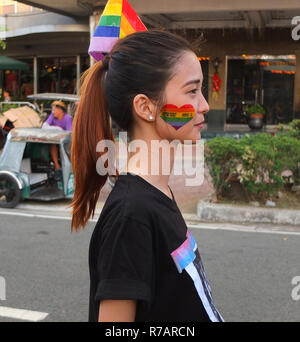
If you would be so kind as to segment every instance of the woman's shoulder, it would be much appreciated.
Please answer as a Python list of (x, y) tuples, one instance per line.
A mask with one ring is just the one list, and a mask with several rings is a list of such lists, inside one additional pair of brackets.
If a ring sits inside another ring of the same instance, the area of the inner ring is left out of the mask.
[(74, 120), (73, 119), (71, 115), (67, 113), (64, 114), (64, 119), (70, 121)]
[(149, 224), (151, 217), (152, 209), (152, 205), (154, 200), (152, 192), (146, 189), (137, 182), (132, 183), (128, 177), (122, 177), (111, 183), (112, 189), (105, 203), (103, 208), (103, 212), (105, 216), (109, 215), (114, 217), (118, 216), (120, 218), (129, 218), (133, 220), (138, 221), (144, 224)]
[(53, 112), (52, 114), (51, 112), (50, 115), (48, 117), (45, 122), (49, 122), (53, 120), (54, 116)]

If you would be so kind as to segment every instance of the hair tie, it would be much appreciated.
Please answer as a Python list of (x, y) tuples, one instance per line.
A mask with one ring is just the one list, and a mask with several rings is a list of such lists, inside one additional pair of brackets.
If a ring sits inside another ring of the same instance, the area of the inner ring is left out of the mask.
[(111, 57), (108, 53), (102, 60), (102, 65), (103, 69), (104, 69), (108, 70), (109, 66), (109, 64)]

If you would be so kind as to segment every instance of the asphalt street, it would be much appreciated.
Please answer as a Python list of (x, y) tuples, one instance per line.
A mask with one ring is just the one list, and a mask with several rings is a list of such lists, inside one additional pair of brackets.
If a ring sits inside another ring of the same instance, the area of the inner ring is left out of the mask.
[[(84, 231), (71, 234), (69, 217), (63, 215), (52, 218), (53, 213), (39, 218), (27, 212), (0, 210), (0, 279), (5, 279), (5, 300), (0, 296), (0, 322), (13, 321), (22, 321), (22, 319), (2, 317), (8, 308), (27, 310), (46, 314), (42, 321), (70, 322), (87, 321), (88, 315), (89, 281), (88, 266), (88, 248), (90, 238), (95, 222), (90, 222)], [(300, 235), (292, 232), (248, 232), (236, 230), (224, 230), (220, 224), (220, 229), (190, 228), (196, 239), (211, 287), (216, 305), (226, 321), (273, 321), (300, 321), (300, 300), (293, 299), (292, 292), (295, 287), (291, 280), (300, 276)]]

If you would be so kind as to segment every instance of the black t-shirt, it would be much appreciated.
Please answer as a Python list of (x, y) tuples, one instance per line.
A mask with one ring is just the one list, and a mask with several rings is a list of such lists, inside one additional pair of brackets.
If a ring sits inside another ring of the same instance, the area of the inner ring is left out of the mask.
[(91, 238), (89, 254), (90, 278), (90, 296), (89, 321), (97, 321), (98, 317), (100, 300), (109, 299), (137, 300), (136, 321), (149, 322), (179, 322), (224, 321), (215, 307), (195, 239), (188, 229), (174, 198), (170, 198), (157, 188), (138, 175), (121, 173), (105, 203)]

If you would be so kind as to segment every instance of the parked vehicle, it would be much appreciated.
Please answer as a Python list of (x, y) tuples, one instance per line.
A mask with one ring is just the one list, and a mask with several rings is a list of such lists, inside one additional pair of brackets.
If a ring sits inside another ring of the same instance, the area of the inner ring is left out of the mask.
[[(70, 160), (71, 138), (71, 132), (53, 129), (29, 128), (14, 128), (9, 133), (4, 148), (0, 157), (0, 207), (5, 208), (13, 208), (23, 199), (28, 199), (45, 201), (49, 201), (73, 197), (74, 187), (74, 177)], [(52, 160), (50, 154), (50, 147), (53, 143), (59, 146), (59, 160), (62, 170), (62, 178), (57, 178)]]
[[(31, 120), (23, 123), (19, 122), (15, 125), (16, 122), (9, 118), (9, 119), (2, 115), (0, 115), (0, 149), (2, 149), (6, 140), (6, 138), (11, 129), (18, 127), (41, 127), (43, 122), (45, 121), (51, 112), (52, 108), (52, 103), (56, 100), (60, 100), (66, 103), (68, 108), (67, 112), (74, 118), (77, 104), (79, 100), (79, 96), (73, 94), (51, 93), (36, 93), (38, 94), (29, 95), (28, 98), (31, 102), (27, 101), (10, 101), (0, 102), (0, 114), (2, 114), (10, 109), (14, 109), (19, 108), (20, 110), (24, 108), (28, 110), (30, 108), (32, 113), (35, 114), (35, 120)], [(41, 121), (37, 125), (37, 118)], [(36, 123), (33, 125), (33, 121)]]
[[(60, 100), (66, 103), (68, 108), (67, 112), (73, 117), (74, 117), (76, 109), (76, 106), (80, 98), (78, 95), (73, 94), (51, 93), (38, 93), (31, 95), (27, 96), (29, 100), (33, 101), (33, 105), (40, 109), (39, 110), (39, 111), (44, 113), (45, 119), (51, 112), (51, 105), (53, 101)], [(47, 103), (49, 104), (40, 103), (45, 101), (49, 102)]]

